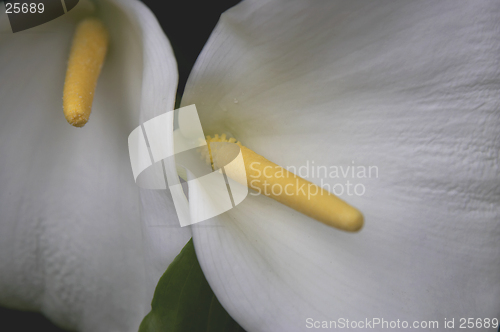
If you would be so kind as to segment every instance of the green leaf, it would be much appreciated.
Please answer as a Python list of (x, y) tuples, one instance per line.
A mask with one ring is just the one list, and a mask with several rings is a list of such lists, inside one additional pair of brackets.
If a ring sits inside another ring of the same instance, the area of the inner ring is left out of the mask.
[(143, 319), (138, 332), (183, 332), (187, 331), (222, 332), (228, 331), (235, 332), (245, 332), (229, 315), (217, 299), (204, 276), (196, 256), (192, 238), (171, 264), (158, 282), (152, 302), (152, 311)]

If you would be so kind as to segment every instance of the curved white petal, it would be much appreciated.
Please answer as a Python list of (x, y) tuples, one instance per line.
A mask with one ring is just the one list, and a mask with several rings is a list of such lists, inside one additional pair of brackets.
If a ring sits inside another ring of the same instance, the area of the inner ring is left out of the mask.
[[(286, 331), (307, 330), (306, 319), (334, 321), (343, 318), (359, 321), (376, 317), (388, 320), (438, 320), (441, 329), (445, 318), (476, 317), (495, 317), (499, 313), (500, 279), (499, 143), (497, 130), (500, 125), (498, 96), (500, 91), (499, 36), (497, 26), (500, 15), (499, 2), (486, 0), (471, 2), (441, 1), (290, 1), (244, 2), (224, 14), (197, 62), (188, 83), (182, 105), (196, 104), (206, 134), (229, 132), (251, 149), (284, 166), (309, 166), (309, 178), (319, 184), (335, 185), (362, 184), (367, 191), (362, 195), (344, 193), (341, 197), (361, 210), (367, 220), (364, 228), (359, 234), (349, 234), (329, 228), (265, 197), (250, 197), (228, 213), (193, 227), (193, 236), (200, 263), (219, 300), (234, 318), (248, 331)], [(353, 166), (376, 166), (371, 178), (311, 176), (312, 161), (317, 166)]]
[[(98, 3), (98, 12), (110, 30), (110, 47), (97, 88), (90, 122), (81, 130), (67, 124), (62, 112), (62, 92), (68, 54), (74, 26), (79, 19), (91, 13), (92, 5), (81, 0), (77, 7), (64, 16), (42, 26), (14, 34), (3, 31), (0, 37), (0, 101), (0, 304), (19, 309), (41, 311), (60, 326), (78, 331), (136, 331), (149, 306), (157, 280), (190, 235), (190, 231), (164, 227), (152, 229), (149, 225), (158, 217), (163, 224), (176, 212), (163, 206), (146, 206), (148, 213), (140, 210), (146, 194), (162, 199), (164, 193), (141, 193), (133, 180), (128, 153), (127, 138), (130, 132), (144, 121), (173, 108), (177, 78), (175, 59), (165, 36), (152, 13), (138, 1), (111, 1)], [(166, 235), (169, 231), (178, 238), (172, 239)]]
[[(125, 44), (130, 40), (131, 35), (136, 35), (143, 45), (132, 45), (130, 51), (139, 52), (142, 57), (142, 78), (139, 120), (135, 125), (141, 124), (157, 116), (174, 109), (176, 91), (178, 79), (177, 67), (174, 55), (170, 45), (165, 35), (151, 11), (140, 2), (113, 0), (129, 19), (135, 27), (134, 31), (126, 32), (117, 30), (117, 39), (122, 38)], [(152, 190), (140, 189), (141, 214), (144, 249), (144, 254), (146, 265), (146, 298), (148, 302), (148, 312), (150, 302), (159, 279), (173, 260), (191, 237), (191, 232), (189, 228), (181, 228), (175, 210), (171, 195), (169, 190)], [(114, 8), (108, 8), (109, 17), (114, 17)], [(126, 82), (137, 82), (137, 77), (129, 77)], [(175, 165), (164, 165), (168, 167), (175, 167)], [(109, 26), (116, 25), (110, 22)], [(173, 135), (171, 144), (173, 148)]]

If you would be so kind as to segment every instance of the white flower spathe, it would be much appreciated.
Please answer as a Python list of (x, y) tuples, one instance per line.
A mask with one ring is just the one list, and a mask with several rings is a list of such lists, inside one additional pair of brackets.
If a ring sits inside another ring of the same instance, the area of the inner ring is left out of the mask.
[(0, 37), (1, 108), (0, 134), (0, 305), (18, 309), (39, 311), (64, 328), (81, 331), (136, 331), (149, 306), (158, 279), (189, 238), (190, 230), (177, 227), (148, 227), (177, 223), (167, 192), (140, 191), (133, 180), (128, 154), (127, 137), (131, 130), (141, 123), (174, 107), (177, 73), (176, 63), (168, 41), (152, 13), (139, 1), (99, 1), (97, 13), (108, 27), (110, 34), (110, 47), (97, 87), (90, 122), (81, 130), (67, 124), (62, 112), (62, 94), (68, 54), (75, 24), (84, 16), (95, 14), (93, 4), (80, 1), (76, 8), (64, 16), (38, 27), (14, 34), (8, 30), (7, 16), (3, 15), (1, 26), (5, 28)]
[[(379, 172), (378, 178), (358, 179), (367, 189), (364, 195), (340, 196), (365, 214), (365, 227), (359, 234), (350, 234), (329, 228), (263, 196), (251, 196), (231, 211), (192, 228), (197, 255), (206, 277), (223, 306), (248, 331), (307, 331), (306, 319), (333, 321), (342, 318), (358, 321), (378, 317), (387, 320), (439, 320), (464, 317), (492, 318), (499, 313), (500, 281), (500, 205), (499, 139), (500, 39), (497, 28), (500, 15), (498, 1), (250, 1), (241, 3), (224, 14), (196, 63), (188, 82), (182, 105), (196, 104), (206, 134), (229, 133), (256, 152), (283, 166), (300, 166), (310, 162), (324, 166), (375, 165)], [(340, 179), (326, 178), (323, 183), (334, 185)]]

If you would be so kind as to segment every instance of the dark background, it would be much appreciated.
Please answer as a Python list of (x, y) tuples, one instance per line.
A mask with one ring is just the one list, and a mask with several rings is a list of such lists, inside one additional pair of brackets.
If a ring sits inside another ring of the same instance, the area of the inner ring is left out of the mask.
[[(221, 13), (238, 3), (240, 0), (218, 0), (214, 1), (200, 0), (181, 0), (177, 1), (145, 0), (143, 2), (152, 10), (172, 44), (179, 69), (179, 87), (177, 93), (177, 102), (179, 102), (190, 71), (210, 34), (217, 22)], [(16, 311), (0, 307), (0, 324), (2, 331), (11, 332), (35, 331), (40, 332), (63, 332), (41, 314)], [(182, 27), (189, 27), (189, 30)]]

